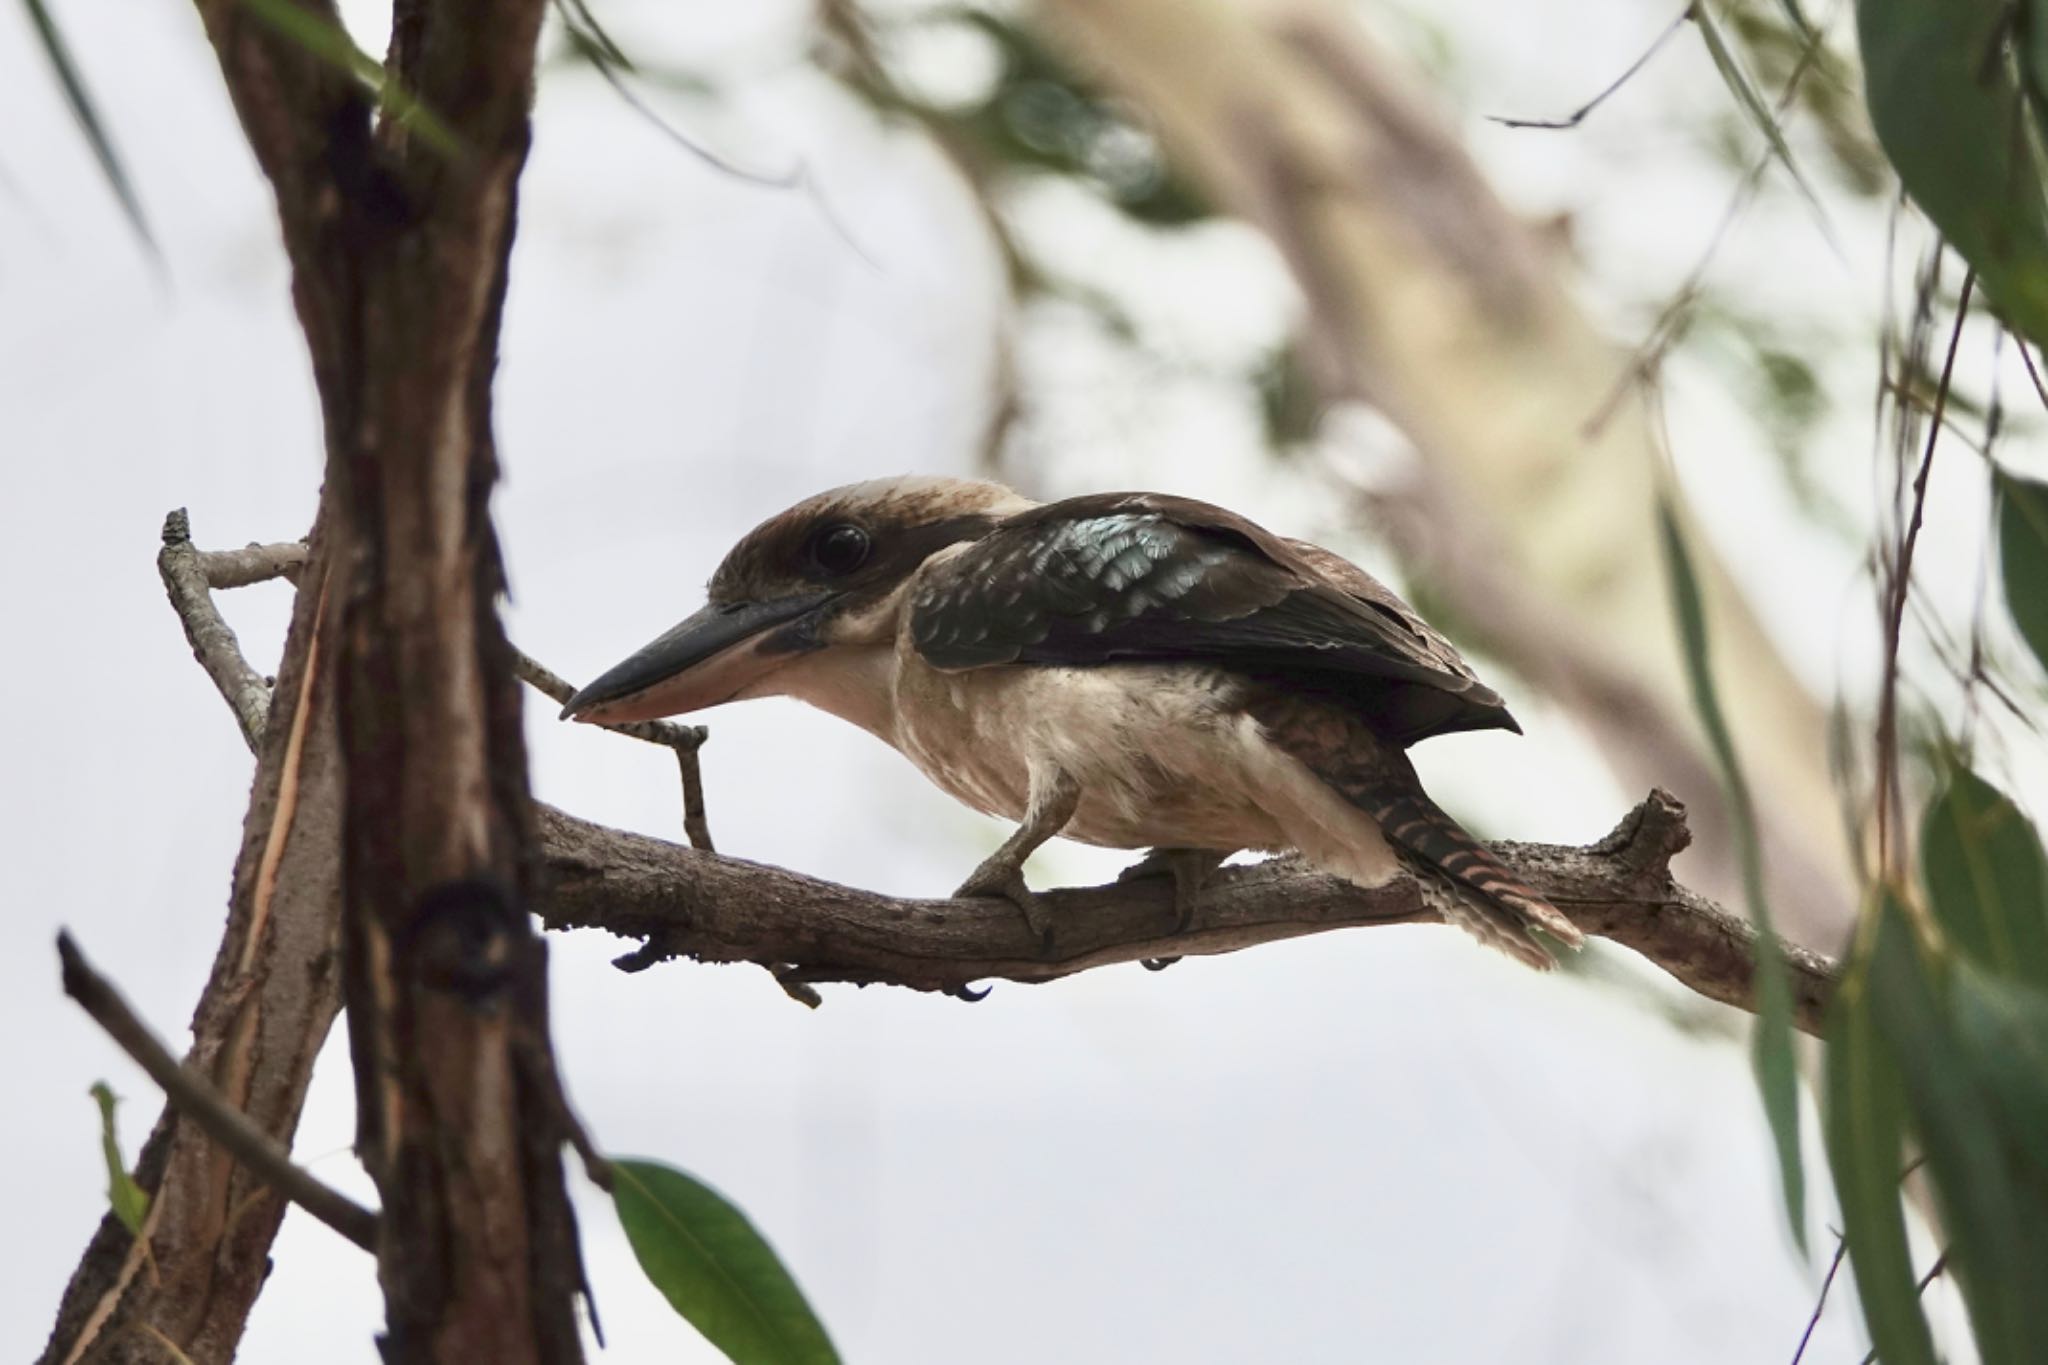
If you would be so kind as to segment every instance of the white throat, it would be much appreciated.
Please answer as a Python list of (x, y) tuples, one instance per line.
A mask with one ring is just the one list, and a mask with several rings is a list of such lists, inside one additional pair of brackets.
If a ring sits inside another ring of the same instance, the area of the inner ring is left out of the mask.
[(858, 726), (895, 747), (896, 741), (893, 649), (887, 644), (834, 645), (801, 655), (739, 694), (742, 698), (782, 695), (798, 699)]

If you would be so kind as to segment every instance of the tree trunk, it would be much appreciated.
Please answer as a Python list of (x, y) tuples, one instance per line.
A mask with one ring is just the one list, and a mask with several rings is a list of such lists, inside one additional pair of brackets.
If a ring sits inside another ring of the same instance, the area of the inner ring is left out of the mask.
[[(304, 576), (246, 833), (229, 933), (197, 1018), (195, 1060), (278, 1139), (289, 1144), (310, 1063), (341, 995), (346, 996), (358, 1089), (358, 1151), (382, 1194), (378, 1267), (387, 1298), (387, 1361), (564, 1362), (582, 1357), (573, 1299), (583, 1280), (559, 1152), (568, 1125), (546, 1037), (545, 953), (525, 907), (535, 858), (518, 686), (496, 609), (504, 579), (487, 501), (497, 473), (490, 403), (543, 0), (398, 0), (388, 69), (449, 139), (390, 115), (374, 124), (363, 86), (233, 0), (197, 0), (251, 148), (272, 185), (323, 412), (329, 482), (319, 552)], [(162, 1288), (137, 1287), (142, 1247), (108, 1219), (68, 1292), (46, 1360), (163, 1358), (165, 1341), (200, 1362), (230, 1359), (265, 1270), (281, 1208), (217, 1151), (169, 1115), (147, 1145), (138, 1178), (155, 1196), (145, 1234)], [(307, 22), (340, 30), (331, 0), (304, 0)]]

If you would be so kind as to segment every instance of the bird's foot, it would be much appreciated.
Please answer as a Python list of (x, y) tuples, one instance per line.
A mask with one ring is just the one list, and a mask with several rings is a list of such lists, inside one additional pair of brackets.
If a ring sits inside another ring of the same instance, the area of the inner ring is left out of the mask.
[(1053, 941), (1052, 917), (1042, 898), (1027, 886), (1019, 865), (998, 856), (983, 862), (953, 894), (958, 898), (999, 898), (1008, 900), (1018, 908), (1027, 926), (1038, 941), (1042, 951), (1050, 952)]
[(1213, 850), (1180, 848), (1157, 848), (1118, 875), (1119, 882), (1169, 874), (1174, 880), (1175, 934), (1185, 933), (1192, 924), (1202, 888), (1208, 878), (1221, 864), (1227, 855)]

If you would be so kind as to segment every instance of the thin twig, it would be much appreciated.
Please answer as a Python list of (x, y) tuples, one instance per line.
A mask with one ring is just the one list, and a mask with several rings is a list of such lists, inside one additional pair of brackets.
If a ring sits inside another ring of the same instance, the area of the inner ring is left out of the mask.
[(1577, 127), (1598, 107), (1617, 92), (1646, 66), (1649, 62), (1694, 15), (1697, 0), (1689, 0), (1685, 7), (1653, 41), (1615, 80), (1567, 117), (1559, 120), (1528, 119), (1488, 115), (1488, 120), (1507, 128), (1552, 130), (1568, 130)]
[[(703, 727), (681, 725), (670, 721), (656, 720), (600, 724), (601, 728), (682, 752), (693, 752), (703, 744), (709, 732)], [(514, 672), (521, 679), (556, 702), (566, 705), (577, 690), (570, 683), (521, 651), (515, 650)]]
[(1878, 774), (1878, 866), (1890, 870), (1897, 826), (1904, 818), (1896, 742), (1896, 695), (1900, 646), (1912, 561), (1922, 523), (1932, 463), (1941, 433), (1955, 363), (1976, 277), (1973, 268), (1965, 274), (1922, 455), (1913, 483), (1911, 510), (1887, 588), (1885, 647), (1876, 734)]
[(700, 765), (695, 750), (685, 750), (678, 748), (675, 753), (679, 765), (684, 807), (683, 825), (687, 838), (692, 847), (705, 851), (715, 851), (708, 824)]
[(378, 1216), (293, 1164), (287, 1152), (201, 1078), (182, 1066), (134, 1013), (113, 985), (87, 962), (67, 930), (57, 936), (63, 988), (164, 1091), (171, 1105), (194, 1123), (231, 1156), (279, 1194), (366, 1251), (376, 1252)]
[(1837, 1245), (1810, 1316), (1791, 1361), (1790, 1365), (1800, 1365), (1823, 1313), (1831, 1286), (1844, 1261), (1847, 1249), (1845, 1236), (1838, 1235)]
[(212, 584), (203, 555), (191, 542), (189, 516), (181, 507), (166, 516), (158, 560), (159, 573), (195, 656), (230, 707), (252, 751), (260, 746), (270, 700), (270, 684), (245, 661), (237, 638), (211, 600)]
[[(672, 722), (659, 720), (600, 724), (602, 728), (674, 750), (679, 765), (684, 807), (683, 828), (692, 847), (706, 851), (714, 851), (706, 813), (704, 792), (697, 752), (709, 734), (705, 727), (680, 725)], [(568, 682), (516, 648), (514, 672), (522, 680), (559, 703), (566, 704), (576, 691)]]

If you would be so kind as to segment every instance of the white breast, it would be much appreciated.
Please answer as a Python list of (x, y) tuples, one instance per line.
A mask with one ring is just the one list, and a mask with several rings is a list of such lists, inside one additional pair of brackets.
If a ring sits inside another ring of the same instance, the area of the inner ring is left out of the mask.
[(1224, 850), (1301, 848), (1320, 863), (1357, 880), (1377, 883), (1395, 868), (1371, 819), (1338, 797), (1296, 760), (1270, 744), (1256, 723), (1230, 703), (1235, 682), (1222, 672), (1175, 665), (1122, 664), (1087, 669), (1010, 666), (944, 673), (929, 668), (911, 649), (897, 650), (895, 744), (941, 788), (986, 813), (1014, 820), (1023, 816), (1034, 766), (1055, 765), (1079, 780), (1083, 797), (1065, 837), (1116, 848), (1195, 847)]
[(902, 752), (940, 788), (983, 813), (1015, 821), (1025, 814), (1034, 770), (1062, 769), (1080, 782), (1083, 796), (1065, 837), (1114, 848), (1298, 849), (1317, 865), (1361, 884), (1378, 884), (1398, 869), (1374, 822), (1266, 738), (1258, 724), (1231, 703), (1238, 684), (1224, 672), (1181, 665), (1117, 664), (1090, 669), (1000, 665), (946, 674), (927, 665), (903, 632), (893, 643), (807, 655), (765, 681), (758, 691), (796, 696), (864, 727)]

